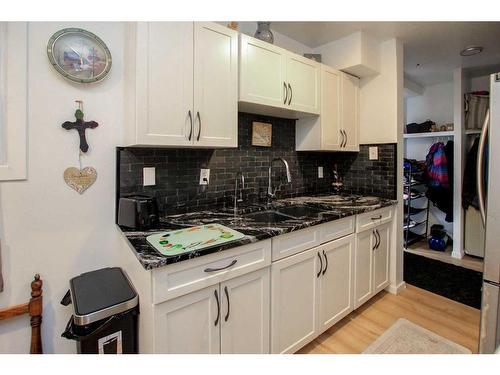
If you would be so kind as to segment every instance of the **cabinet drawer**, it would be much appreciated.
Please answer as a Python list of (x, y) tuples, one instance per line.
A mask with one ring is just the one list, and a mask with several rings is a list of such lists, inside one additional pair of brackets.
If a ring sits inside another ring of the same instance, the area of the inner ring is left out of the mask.
[(272, 238), (272, 262), (298, 253), (316, 246), (320, 244), (319, 231), (318, 225), (313, 227), (307, 228), (277, 236)]
[(334, 240), (347, 235), (354, 233), (355, 221), (355, 217), (351, 216), (343, 219), (330, 222), (322, 224), (318, 227), (319, 229), (319, 233), (320, 243), (323, 243)]
[(370, 229), (378, 225), (383, 224), (392, 220), (393, 210), (391, 206), (386, 208), (380, 209), (362, 214), (357, 216), (356, 232), (361, 232), (365, 230)]
[[(153, 303), (156, 304), (215, 284), (241, 275), (246, 273), (260, 269), (271, 264), (271, 239), (268, 239), (236, 248), (181, 262), (164, 267), (153, 271)], [(224, 268), (219, 271), (205, 271), (208, 269), (217, 269)], [(234, 262), (237, 261), (230, 267), (223, 268)]]

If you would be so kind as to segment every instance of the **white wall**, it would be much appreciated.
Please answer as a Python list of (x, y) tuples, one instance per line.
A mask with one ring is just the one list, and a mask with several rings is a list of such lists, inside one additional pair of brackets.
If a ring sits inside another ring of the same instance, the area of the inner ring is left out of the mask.
[(423, 94), (418, 96), (406, 97), (406, 113), (405, 124), (414, 122), (419, 123), (423, 122), (429, 119), (440, 125), (453, 122), (453, 81), (425, 87)]
[(466, 86), (465, 88), (467, 92), (472, 91), (490, 91), (490, 75), (483, 75), (485, 76), (472, 77), (468, 79), (466, 79)]
[(397, 131), (402, 118), (398, 118), (398, 101), (403, 97), (403, 91), (398, 89), (400, 80), (403, 80), (402, 73), (402, 68), (398, 66), (399, 62), (403, 60), (403, 48), (398, 48), (401, 42), (396, 39), (390, 39), (379, 44), (380, 54), (380, 74), (372, 77), (368, 77), (360, 79), (360, 143), (394, 143), (398, 141), (398, 136)]
[[(124, 25), (120, 23), (43, 23), (29, 24), (29, 160), (27, 181), (0, 183), (0, 236), (2, 240), (2, 254), (5, 289), (0, 295), (0, 308), (26, 302), (29, 297), (31, 280), (35, 273), (40, 273), (44, 281), (44, 306), (42, 332), (44, 352), (72, 353), (76, 350), (74, 342), (59, 337), (71, 314), (71, 308), (59, 304), (69, 285), (69, 279), (83, 272), (120, 263), (123, 251), (128, 251), (114, 223), (115, 169), (115, 146), (122, 141), (123, 105), (123, 65)], [(109, 75), (103, 82), (92, 85), (75, 85), (58, 75), (50, 65), (46, 53), (46, 43), (53, 33), (64, 27), (81, 27), (97, 34), (109, 47), (113, 57), (113, 66)], [(94, 166), (98, 173), (97, 182), (81, 196), (63, 182), (63, 171), (69, 166), (78, 166), (78, 138), (76, 132), (63, 130), (60, 125), (67, 120), (74, 120), (75, 99), (83, 100), (86, 119), (98, 121), (98, 129), (87, 131), (90, 148), (88, 154), (82, 158), (83, 166)], [(0, 324), (0, 353), (25, 353), (29, 351), (30, 333), (28, 317), (21, 317)]]

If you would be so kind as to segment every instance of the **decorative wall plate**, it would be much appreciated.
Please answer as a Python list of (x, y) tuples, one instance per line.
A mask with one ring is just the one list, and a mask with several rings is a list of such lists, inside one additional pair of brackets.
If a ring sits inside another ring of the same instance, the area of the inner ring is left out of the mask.
[(67, 28), (57, 32), (48, 40), (47, 51), (48, 57), (51, 63), (58, 72), (66, 78), (72, 81), (80, 83), (92, 83), (102, 80), (109, 73), (112, 63), (111, 53), (106, 45), (101, 39), (91, 32), (77, 28)]
[(97, 175), (96, 170), (92, 167), (86, 167), (82, 169), (79, 169), (75, 167), (68, 167), (64, 172), (63, 176), (66, 183), (69, 186), (80, 194), (82, 194), (96, 181)]

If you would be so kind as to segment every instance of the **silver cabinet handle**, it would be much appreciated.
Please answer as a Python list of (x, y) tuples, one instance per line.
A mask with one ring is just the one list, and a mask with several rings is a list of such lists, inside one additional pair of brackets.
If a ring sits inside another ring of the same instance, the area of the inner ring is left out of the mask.
[(286, 82), (283, 82), (285, 93), (284, 103), (286, 106), (287, 102), (288, 96), (288, 91), (287, 87)]
[(478, 197), (480, 212), (482, 220), (484, 227), (486, 224), (486, 214), (485, 201), (484, 178), (483, 169), (484, 159), (483, 155), (490, 123), (490, 112), (488, 108), (483, 126), (480, 137), (477, 160), (477, 179), (476, 184), (478, 193)]
[(345, 135), (346, 139), (344, 145), (345, 148), (348, 142), (348, 135), (346, 131), (344, 130)]
[(375, 240), (375, 244), (373, 245), (372, 250), (375, 250), (376, 249), (377, 239), (376, 237), (375, 230), (372, 230), (372, 233)]
[(202, 125), (200, 113), (201, 112), (197, 111), (197, 116), (199, 124), (199, 128), (197, 137), (197, 141), (199, 141), (201, 133), (201, 129)]
[(188, 114), (190, 121), (190, 132), (188, 138), (189, 141), (191, 141), (191, 139), (193, 131), (193, 120), (192, 115), (190, 110), (189, 109)]
[(344, 148), (346, 144), (347, 140), (346, 134), (344, 130), (341, 130), (341, 131), (343, 135), (343, 142), (341, 147)]
[(289, 82), (288, 84), (288, 87), (290, 91), (290, 97), (288, 103), (288, 105), (290, 105), (292, 100), (293, 95), (293, 91), (291, 86)]
[(339, 131), (340, 133), (342, 138), (340, 144), (341, 149), (344, 141), (344, 136), (341, 128)]
[(376, 249), (378, 249), (380, 247), (381, 241), (380, 233), (379, 233), (378, 229), (375, 229), (375, 231), (377, 235), (378, 240), (377, 241)]

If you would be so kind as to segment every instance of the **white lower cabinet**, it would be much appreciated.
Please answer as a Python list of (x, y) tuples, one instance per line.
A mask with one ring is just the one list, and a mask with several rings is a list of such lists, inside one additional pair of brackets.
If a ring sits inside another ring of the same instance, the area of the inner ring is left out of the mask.
[(317, 307), (316, 302), (318, 284), (316, 280), (320, 269), (319, 252), (314, 248), (281, 260), (272, 264), (271, 269), (271, 353), (293, 353), (310, 341), (316, 336)]
[(318, 325), (319, 333), (321, 333), (329, 328), (353, 311), (354, 307), (353, 278), (353, 269), (355, 242), (355, 236), (351, 235), (321, 246), (321, 252), (323, 256), (323, 268), (321, 276), (318, 278), (319, 282), (319, 321)]
[(154, 348), (155, 353), (190, 353), (195, 354), (218, 353), (269, 353), (269, 305), (270, 301), (269, 280), (269, 266), (262, 269), (162, 303), (155, 305), (154, 310), (155, 331)]
[(218, 323), (220, 316), (217, 300), (220, 301), (219, 284), (212, 286), (154, 306), (154, 353), (192, 353), (201, 354), (220, 353), (220, 327)]
[(353, 262), (355, 239), (354, 235), (350, 235), (273, 263), (271, 269), (271, 353), (293, 353), (330, 327), (353, 310), (352, 264)]
[(390, 223), (385, 224), (375, 228), (377, 235), (379, 238), (379, 243), (373, 254), (374, 272), (373, 270), (374, 283), (373, 281), (374, 294), (375, 294), (386, 288), (389, 284), (389, 262), (391, 230)]
[(220, 284), (221, 300), (221, 353), (225, 354), (238, 353), (249, 353), (260, 354), (269, 353), (269, 343), (270, 293), (270, 269), (267, 267), (261, 270), (244, 275)]
[(370, 299), (373, 294), (373, 256), (372, 254), (375, 242), (375, 235), (373, 230), (367, 230), (357, 234), (355, 253), (354, 274), (355, 282), (354, 280), (355, 302), (354, 307), (357, 308)]
[[(311, 341), (389, 285), (389, 264), (391, 244), (392, 211), (384, 209), (356, 216), (358, 232), (354, 233), (354, 217), (316, 227), (317, 233), (309, 237), (314, 229), (310, 228), (275, 238), (270, 240), (244, 246), (210, 258), (194, 260), (156, 273), (154, 278), (154, 352), (162, 353), (293, 353)], [(275, 253), (277, 260), (271, 263), (271, 252)], [(313, 248), (300, 250), (309, 245)]]
[(390, 223), (386, 223), (361, 232), (357, 234), (357, 239), (355, 256), (354, 279), (355, 308), (359, 307), (380, 291), (386, 288), (389, 283), (389, 262), (390, 240)]

